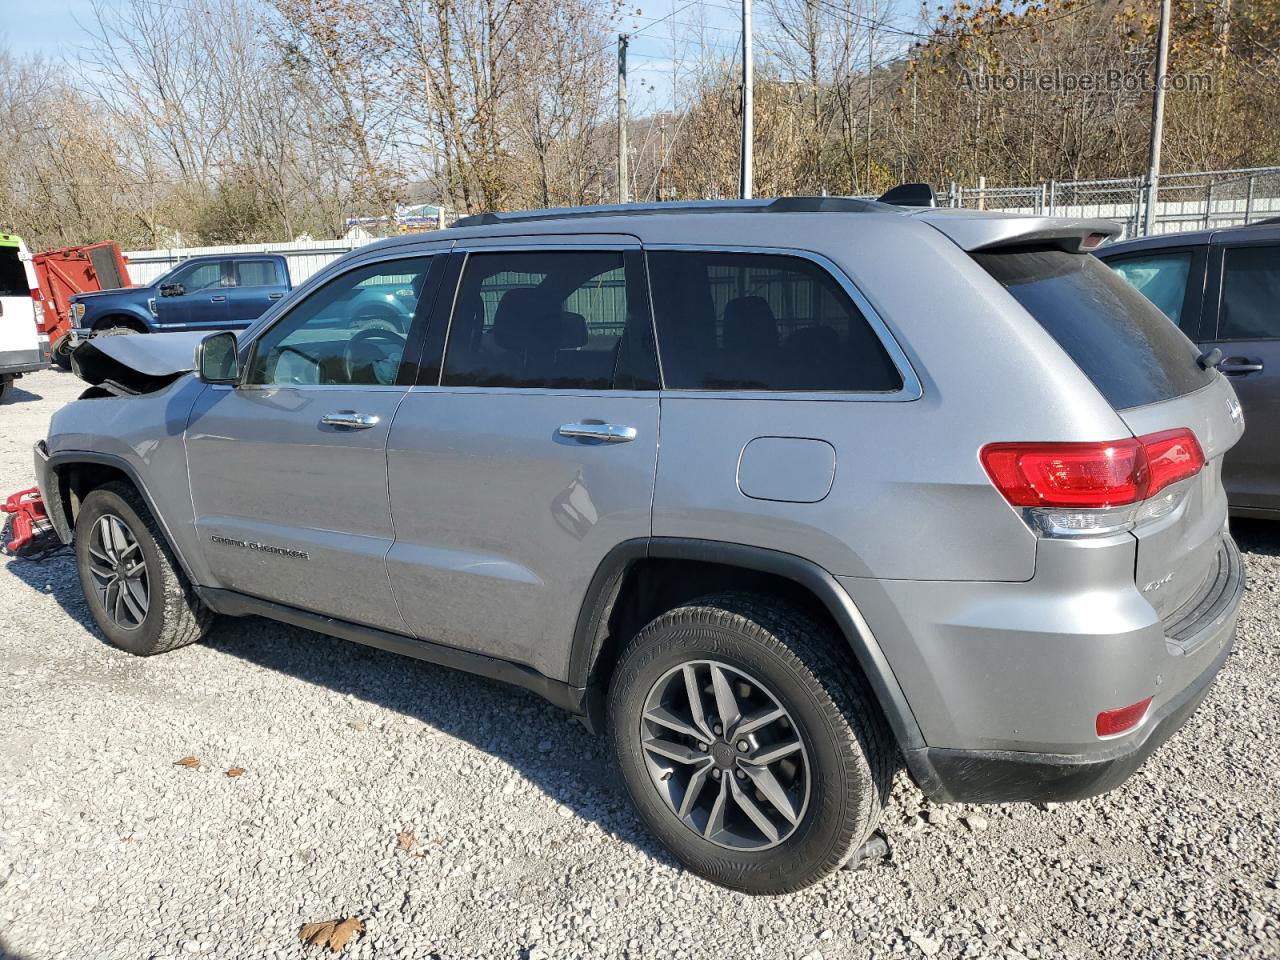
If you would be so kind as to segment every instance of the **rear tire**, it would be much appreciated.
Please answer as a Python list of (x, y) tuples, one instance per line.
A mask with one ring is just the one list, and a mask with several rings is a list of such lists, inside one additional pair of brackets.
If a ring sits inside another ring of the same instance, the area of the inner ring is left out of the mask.
[(214, 614), (200, 601), (182, 571), (144, 500), (130, 484), (115, 481), (92, 490), (85, 498), (76, 519), (74, 541), (78, 568), (85, 599), (98, 626), (112, 644), (136, 656), (150, 656), (193, 643), (205, 634), (214, 621)]
[(8, 399), (12, 391), (14, 381), (13, 378), (4, 378), (0, 380), (0, 403), (4, 402)]
[[(888, 793), (898, 753), (865, 681), (854, 665), (845, 639), (796, 608), (756, 595), (726, 594), (700, 599), (661, 615), (640, 631), (623, 652), (607, 698), (609, 735), (629, 793), (642, 819), (666, 848), (691, 870), (720, 885), (755, 894), (782, 894), (806, 887), (841, 867), (873, 831)], [(767, 758), (790, 751), (786, 759)]]

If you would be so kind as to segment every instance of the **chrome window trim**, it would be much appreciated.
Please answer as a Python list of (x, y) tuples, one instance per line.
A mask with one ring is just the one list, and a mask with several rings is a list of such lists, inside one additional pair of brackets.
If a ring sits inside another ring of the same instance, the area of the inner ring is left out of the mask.
[[(242, 379), (234, 388), (247, 390), (269, 388), (312, 389), (319, 388), (342, 389), (385, 388), (406, 389), (397, 385), (314, 384), (254, 384), (243, 382), (249, 373), (260, 339), (309, 299), (322, 287), (354, 271), (383, 262), (390, 263), (400, 260), (440, 256), (446, 256), (451, 252), (452, 244), (441, 244), (438, 250), (417, 248), (406, 252), (398, 251), (392, 256), (371, 255), (352, 259), (341, 258), (314, 274), (301, 286), (290, 292), (299, 294), (295, 299), (287, 297), (279, 303), (288, 306), (272, 317), (270, 309), (252, 325), (239, 333), (253, 335), (240, 344), (239, 334), (237, 338), (243, 373)], [(268, 321), (258, 329), (254, 328), (264, 320)]]
[[(710, 253), (755, 254), (796, 257), (810, 261), (822, 268), (831, 276), (861, 312), (902, 378), (903, 384), (898, 391), (788, 391), (675, 389), (666, 387), (664, 378), (661, 393), (663, 397), (677, 399), (691, 398), (859, 402), (911, 402), (923, 397), (922, 383), (892, 330), (842, 268), (822, 254), (798, 248), (767, 246), (673, 243), (644, 243), (644, 251), (684, 251)], [(653, 298), (650, 290), (650, 301), (654, 325), (654, 338), (660, 371), (662, 367), (661, 348), (656, 328), (656, 313), (652, 310)], [(653, 270), (647, 269), (649, 283), (652, 288)]]

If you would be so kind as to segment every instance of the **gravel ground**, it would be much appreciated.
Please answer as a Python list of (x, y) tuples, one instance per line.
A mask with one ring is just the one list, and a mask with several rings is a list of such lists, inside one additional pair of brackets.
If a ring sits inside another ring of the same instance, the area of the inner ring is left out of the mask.
[[(1274, 776), (1280, 765), (1280, 525), (1240, 527), (1250, 579), (1236, 651), (1203, 707), (1130, 783), (1107, 797), (1046, 810), (1030, 806), (930, 807), (901, 774), (884, 824), (893, 852), (888, 860), (787, 897), (754, 899), (717, 888), (684, 871), (653, 844), (630, 811), (603, 744), (559, 711), (513, 688), (258, 619), (222, 622), (204, 643), (152, 660), (135, 659), (104, 644), (89, 622), (71, 560), (66, 554), (39, 564), (5, 558), (0, 587), (0, 958), (296, 957), (329, 955), (296, 939), (303, 923), (357, 915), (365, 926), (343, 957), (768, 957), (1280, 957), (1280, 806)], [(50, 414), (80, 389), (71, 375), (51, 372), (29, 377), (0, 412), (0, 492), (30, 485), (30, 444), (43, 434)], [(187, 755), (200, 759), (198, 770), (174, 764)]]

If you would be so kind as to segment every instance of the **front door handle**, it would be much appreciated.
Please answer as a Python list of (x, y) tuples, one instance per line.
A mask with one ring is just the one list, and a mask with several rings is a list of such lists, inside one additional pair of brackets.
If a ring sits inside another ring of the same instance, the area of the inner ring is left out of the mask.
[(562, 425), (557, 432), (563, 437), (584, 440), (592, 440), (605, 443), (623, 443), (632, 441), (638, 436), (635, 427), (606, 423), (576, 422)]
[(1244, 375), (1264, 371), (1264, 365), (1259, 358), (1229, 357), (1218, 364), (1217, 369), (1222, 373), (1229, 376), (1236, 375)]
[(269, 293), (269, 300), (278, 300), (283, 297), (283, 293), (279, 292)]
[(378, 424), (381, 418), (377, 415), (361, 414), (350, 411), (341, 411), (321, 416), (320, 424), (349, 429), (368, 429)]
[(226, 295), (218, 295), (210, 297), (210, 302), (226, 302)]

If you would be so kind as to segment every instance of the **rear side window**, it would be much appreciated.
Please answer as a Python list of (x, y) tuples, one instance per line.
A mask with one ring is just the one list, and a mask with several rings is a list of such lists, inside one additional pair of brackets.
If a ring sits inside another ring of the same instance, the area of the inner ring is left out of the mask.
[(1224, 255), (1224, 274), (1219, 338), (1225, 340), (1280, 339), (1280, 245), (1227, 248)]
[(826, 270), (810, 260), (786, 255), (681, 251), (657, 251), (649, 254), (655, 318), (665, 387), (669, 389), (718, 390), (883, 392), (900, 390), (903, 382), (880, 341), (852, 300)]
[(1140, 257), (1133, 257), (1106, 262), (1112, 269), (1138, 290), (1175, 324), (1179, 324), (1186, 293), (1187, 282), (1191, 267), (1192, 255), (1189, 251)]
[(279, 283), (275, 261), (258, 261), (235, 261), (235, 268), (237, 285), (241, 287), (270, 286)]
[(975, 254), (973, 258), (1009, 291), (1076, 363), (1115, 410), (1155, 403), (1187, 394), (1209, 383), (1214, 373), (1197, 365), (1198, 349), (1143, 295), (1095, 257), (1056, 249), (1025, 249)]
[(0, 296), (11, 297), (30, 297), (31, 293), (23, 265), (16, 247), (0, 247)]

